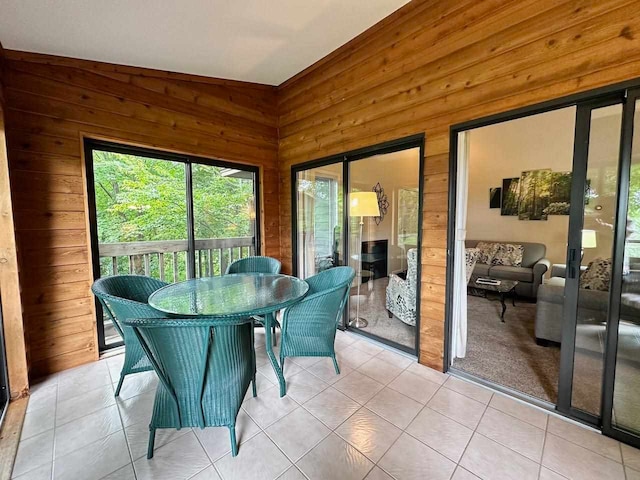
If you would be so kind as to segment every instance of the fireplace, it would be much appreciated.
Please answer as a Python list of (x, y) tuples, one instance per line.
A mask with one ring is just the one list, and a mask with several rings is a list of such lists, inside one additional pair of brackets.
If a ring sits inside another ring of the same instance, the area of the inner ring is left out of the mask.
[[(387, 277), (388, 253), (388, 239), (383, 240), (375, 240), (362, 242), (362, 269), (372, 272), (371, 278), (375, 279)], [(363, 284), (368, 281), (369, 277), (363, 278)]]

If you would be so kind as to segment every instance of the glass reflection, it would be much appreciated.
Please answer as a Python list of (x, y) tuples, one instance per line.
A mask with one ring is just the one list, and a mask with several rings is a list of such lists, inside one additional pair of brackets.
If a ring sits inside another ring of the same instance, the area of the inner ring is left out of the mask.
[(622, 277), (622, 288), (620, 302), (620, 308), (613, 405), (613, 425), (636, 433), (640, 432), (640, 374), (638, 361), (640, 360), (640, 148), (640, 131), (639, 107), (636, 103), (630, 177), (627, 220)]
[(622, 110), (621, 103), (592, 110), (591, 118), (582, 239), (580, 277), (578, 301), (574, 364), (572, 406), (597, 416), (600, 415), (605, 338), (609, 301), (614, 234), (613, 229), (616, 215), (618, 171)]

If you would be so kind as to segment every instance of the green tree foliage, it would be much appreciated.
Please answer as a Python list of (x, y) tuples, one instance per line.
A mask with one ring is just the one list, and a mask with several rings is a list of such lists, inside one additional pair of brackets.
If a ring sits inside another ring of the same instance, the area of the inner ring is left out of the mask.
[[(99, 244), (112, 243), (187, 239), (187, 210), (186, 165), (182, 163), (103, 151), (94, 151), (94, 173)], [(193, 164), (192, 178), (194, 213), (194, 231), (196, 239), (245, 237), (254, 235), (254, 187), (252, 174), (203, 164)], [(118, 262), (120, 273), (128, 270), (128, 258), (120, 258)], [(181, 254), (180, 278), (185, 278), (185, 254)], [(152, 258), (152, 270), (157, 271), (158, 258)], [(104, 274), (108, 274), (109, 260), (104, 260)]]

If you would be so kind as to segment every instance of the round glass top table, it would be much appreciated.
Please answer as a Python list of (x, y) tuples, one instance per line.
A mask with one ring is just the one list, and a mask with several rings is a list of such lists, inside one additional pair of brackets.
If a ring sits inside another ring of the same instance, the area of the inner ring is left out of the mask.
[(256, 315), (264, 316), (265, 337), (266, 351), (280, 383), (280, 395), (284, 396), (286, 387), (282, 370), (273, 353), (271, 331), (275, 321), (274, 313), (299, 301), (307, 294), (309, 287), (306, 282), (295, 277), (279, 274), (243, 273), (193, 279), (165, 286), (153, 293), (147, 302), (155, 309), (175, 316), (192, 317), (203, 316), (224, 319), (250, 319)]

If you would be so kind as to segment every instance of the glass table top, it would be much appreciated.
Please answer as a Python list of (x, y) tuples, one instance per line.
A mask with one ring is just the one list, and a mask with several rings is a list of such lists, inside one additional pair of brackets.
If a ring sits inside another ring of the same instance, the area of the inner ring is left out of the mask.
[(269, 313), (289, 306), (303, 298), (310, 288), (306, 282), (295, 277), (284, 275), (246, 273), (194, 279), (166, 286), (153, 293), (149, 298), (149, 303), (152, 307), (165, 313), (188, 316), (243, 317)]

